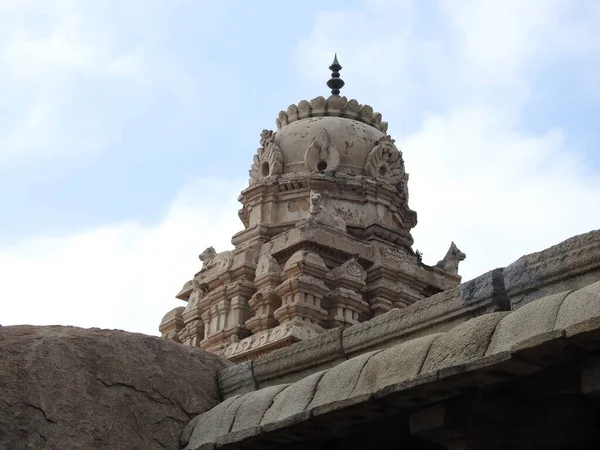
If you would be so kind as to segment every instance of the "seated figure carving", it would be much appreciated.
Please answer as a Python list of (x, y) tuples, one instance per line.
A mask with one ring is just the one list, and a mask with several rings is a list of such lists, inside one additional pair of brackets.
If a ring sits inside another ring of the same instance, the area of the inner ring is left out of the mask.
[(308, 218), (309, 222), (319, 223), (330, 227), (346, 231), (346, 225), (344, 221), (335, 211), (325, 208), (321, 194), (312, 190), (310, 193), (310, 205)]
[(225, 270), (229, 268), (232, 258), (232, 251), (226, 251), (217, 253), (212, 246), (206, 249), (199, 255), (199, 259), (201, 260), (203, 264), (201, 272), (212, 268), (217, 267), (221, 270)]
[(453, 241), (450, 246), (450, 247), (443, 259), (438, 262), (435, 266), (451, 274), (458, 275), (458, 267), (459, 263), (465, 259), (466, 255), (461, 251), (460, 251)]

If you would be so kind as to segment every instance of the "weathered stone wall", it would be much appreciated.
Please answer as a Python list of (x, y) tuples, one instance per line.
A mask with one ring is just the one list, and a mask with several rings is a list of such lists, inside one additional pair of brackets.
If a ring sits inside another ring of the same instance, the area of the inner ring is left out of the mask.
[(10, 326), (0, 328), (0, 448), (13, 450), (46, 449), (112, 449), (178, 449), (182, 429), (192, 417), (215, 406), (220, 400), (217, 383), (217, 372), (231, 364), (218, 356), (159, 338), (120, 331), (58, 327)]

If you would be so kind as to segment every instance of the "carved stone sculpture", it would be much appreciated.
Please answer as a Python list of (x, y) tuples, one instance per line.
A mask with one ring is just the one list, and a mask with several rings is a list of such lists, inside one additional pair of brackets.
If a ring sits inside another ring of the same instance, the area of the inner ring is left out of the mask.
[(454, 242), (451, 242), (450, 248), (446, 254), (443, 259), (438, 262), (435, 267), (441, 268), (443, 270), (449, 273), (456, 275), (458, 274), (458, 268), (459, 262), (463, 261), (466, 257), (466, 255), (458, 249)]
[(352, 257), (342, 265), (329, 272), (328, 277), (333, 287), (333, 289), (325, 295), (325, 304), (328, 311), (328, 318), (330, 326), (334, 327), (341, 326), (346, 326), (358, 323), (369, 317), (370, 310), (369, 305), (363, 298), (360, 292), (366, 283), (366, 273), (359, 263), (356, 257)]
[(283, 174), (283, 154), (279, 146), (275, 141), (275, 133), (271, 130), (262, 130), (260, 141), (261, 146), (257, 151), (251, 168), (249, 172), (250, 178), (250, 186), (265, 178)]
[(335, 171), (339, 165), (340, 161), (340, 155), (338, 150), (330, 144), (330, 140), (327, 132), (325, 129), (321, 129), (318, 136), (313, 139), (305, 154), (305, 164), (308, 170), (321, 172), (326, 171)]
[(388, 130), (388, 123), (382, 121), (382, 117), (380, 113), (374, 112), (372, 107), (368, 105), (361, 105), (354, 99), (349, 100), (344, 96), (339, 96), (333, 95), (326, 99), (320, 95), (309, 102), (305, 101), (301, 101), (298, 105), (290, 105), (286, 111), (281, 111), (276, 120), (277, 129), (280, 129), (293, 122), (313, 116), (328, 116), (343, 117), (365, 123), (370, 125), (384, 133)]
[(326, 209), (322, 204), (322, 194), (311, 190), (310, 196), (309, 221), (318, 223), (338, 229), (346, 231), (346, 225), (344, 221), (335, 211)]
[(203, 271), (217, 267), (221, 270), (226, 270), (231, 263), (232, 255), (232, 251), (226, 251), (217, 253), (212, 246), (206, 249), (199, 255), (199, 259), (203, 262), (203, 265), (201, 271)]
[(371, 151), (368, 156), (365, 165), (365, 173), (370, 176), (380, 181), (386, 182), (396, 186), (404, 180), (405, 173), (404, 164), (401, 153), (394, 144), (394, 140), (388, 135), (381, 138), (376, 145)]

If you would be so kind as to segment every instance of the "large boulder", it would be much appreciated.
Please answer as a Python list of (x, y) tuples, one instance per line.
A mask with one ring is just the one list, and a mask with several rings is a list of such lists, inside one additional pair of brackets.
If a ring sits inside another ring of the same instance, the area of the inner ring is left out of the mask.
[(216, 405), (220, 400), (217, 379), (217, 372), (231, 363), (212, 354), (159, 338), (120, 331), (54, 326), (43, 327), (25, 326), (0, 327), (0, 448), (16, 450), (25, 449), (129, 449), (178, 449), (182, 430), (190, 419)]

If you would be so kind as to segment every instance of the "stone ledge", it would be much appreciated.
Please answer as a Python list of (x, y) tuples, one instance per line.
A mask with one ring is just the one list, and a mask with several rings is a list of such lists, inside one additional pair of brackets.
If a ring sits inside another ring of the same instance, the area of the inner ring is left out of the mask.
[(596, 230), (572, 237), (558, 244), (541, 251), (523, 256), (504, 269), (504, 282), (512, 304), (512, 309), (516, 309), (544, 296), (573, 289), (577, 289), (590, 284), (600, 279), (600, 230)]
[(344, 330), (342, 339), (344, 351), (349, 357), (378, 348), (388, 347), (415, 337), (446, 331), (472, 317), (492, 312), (508, 310), (510, 305), (502, 280), (502, 269), (495, 269), (454, 288), (421, 300), (403, 309), (393, 310), (374, 319), (348, 328)]
[(431, 296), (403, 309), (395, 309), (372, 320), (343, 329), (339, 328), (327, 331), (316, 337), (273, 352), (255, 359), (252, 365), (247, 365), (240, 369), (229, 368), (219, 378), (220, 387), (224, 399), (235, 394), (247, 393), (252, 386), (260, 388), (276, 384), (293, 382), (313, 373), (323, 370), (352, 357), (381, 348), (387, 348), (416, 337), (447, 331), (472, 317), (488, 313), (507, 310), (510, 304), (502, 281), (502, 269), (496, 269), (480, 276), (453, 289)]
[(253, 361), (253, 369), (254, 377), (259, 388), (276, 384), (287, 383), (299, 380), (313, 373), (333, 366), (347, 359), (342, 348), (342, 328), (336, 328), (325, 332), (309, 340), (298, 342), (292, 346), (277, 350)]

